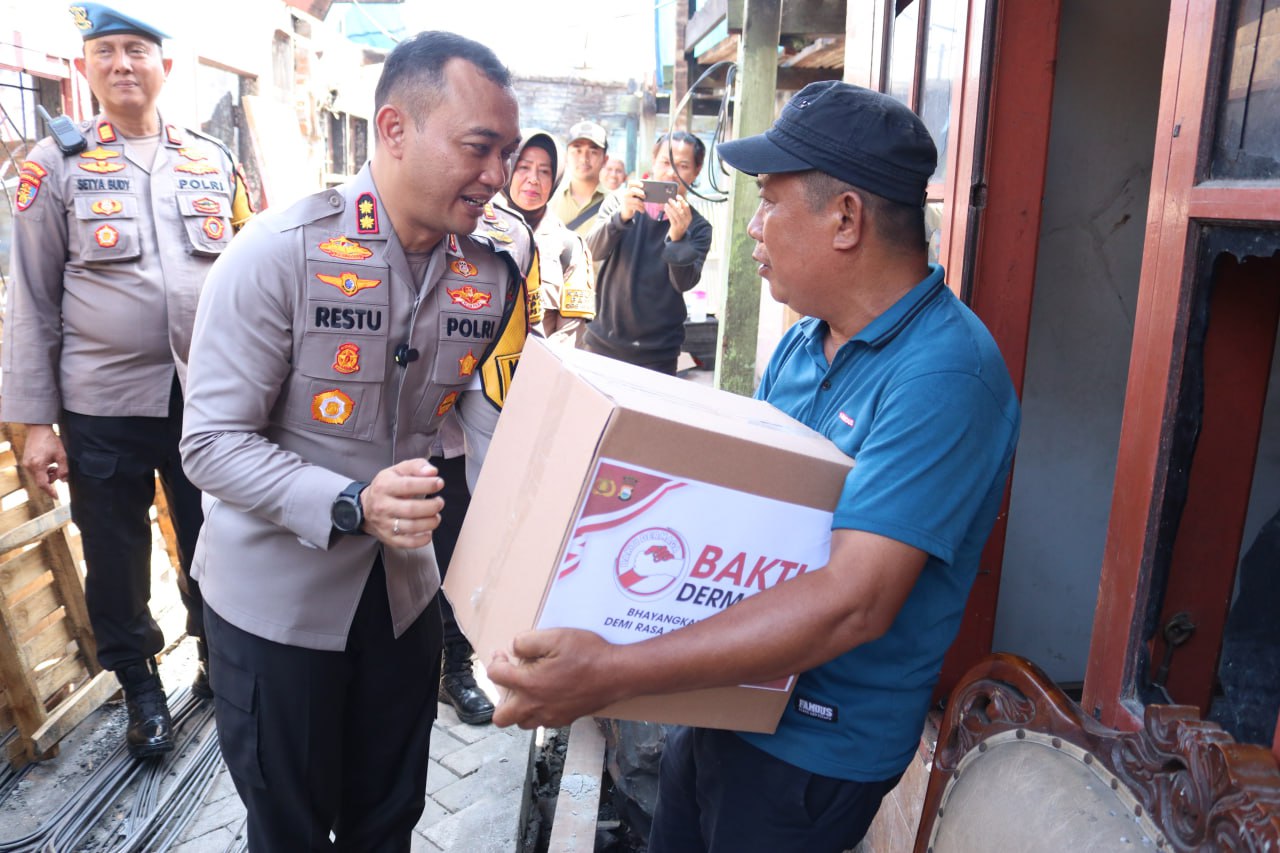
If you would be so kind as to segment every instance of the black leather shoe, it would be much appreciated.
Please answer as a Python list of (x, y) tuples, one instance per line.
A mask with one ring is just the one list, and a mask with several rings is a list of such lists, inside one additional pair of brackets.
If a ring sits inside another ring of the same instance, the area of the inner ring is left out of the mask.
[(197, 639), (197, 651), (198, 657), (196, 674), (190, 688), (193, 695), (202, 700), (212, 699), (214, 694), (210, 683), (208, 671), (208, 652), (204, 639)]
[(116, 671), (124, 689), (129, 720), (126, 738), (130, 754), (136, 758), (146, 758), (159, 755), (172, 751), (174, 746), (172, 721), (164, 692), (153, 658)]
[(438, 700), (454, 707), (460, 720), (466, 724), (483, 725), (490, 722), (495, 709), (493, 704), (478, 686), (469, 668), (463, 671), (442, 674), (438, 695)]

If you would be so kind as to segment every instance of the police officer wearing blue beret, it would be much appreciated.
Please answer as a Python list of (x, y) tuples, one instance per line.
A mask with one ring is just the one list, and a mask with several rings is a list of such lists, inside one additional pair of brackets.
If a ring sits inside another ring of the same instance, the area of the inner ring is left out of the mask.
[[(81, 530), (86, 566), (85, 594), (100, 664), (117, 675), (127, 696), (129, 750), (143, 758), (173, 749), (172, 724), (153, 656), (165, 646), (162, 633), (149, 611), (152, 544), (149, 517), (157, 472), (168, 499), (182, 561), (179, 586), (187, 612), (187, 633), (203, 638), (201, 596), (188, 573), (202, 519), (200, 495), (183, 474), (178, 452), (185, 374), (197, 300), (206, 274), (250, 210), (229, 152), (219, 143), (165, 122), (155, 107), (172, 61), (162, 55), (163, 31), (102, 4), (85, 2), (69, 8), (85, 50), (74, 65), (86, 76), (103, 112), (78, 126), (68, 123), (34, 148), (21, 169), (14, 234), (14, 276), (9, 287), (3, 357), (4, 389), (0, 418), (28, 427), (22, 464), (49, 495), (57, 479), (68, 481), (73, 519)], [(203, 639), (197, 641), (202, 665), (191, 690), (201, 697), (210, 697)]]

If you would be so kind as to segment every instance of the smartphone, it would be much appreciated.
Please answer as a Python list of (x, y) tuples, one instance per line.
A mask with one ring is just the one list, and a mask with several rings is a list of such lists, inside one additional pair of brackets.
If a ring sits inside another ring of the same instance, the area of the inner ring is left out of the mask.
[(678, 186), (675, 182), (643, 180), (644, 198), (645, 203), (665, 204), (676, 196)]
[(73, 154), (82, 151), (87, 145), (87, 141), (76, 125), (69, 117), (62, 115), (52, 118), (42, 105), (36, 105), (37, 111), (44, 120), (58, 147), (65, 154)]

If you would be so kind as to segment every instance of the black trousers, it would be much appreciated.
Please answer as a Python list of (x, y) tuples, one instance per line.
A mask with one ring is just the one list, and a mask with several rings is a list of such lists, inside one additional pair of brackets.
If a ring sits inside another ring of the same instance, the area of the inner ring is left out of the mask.
[[(440, 524), (433, 533), (432, 537), (442, 582), (445, 576), (459, 537), (462, 525), (470, 503), (471, 496), (467, 486), (465, 456), (448, 459), (433, 456), (429, 461), (438, 471), (445, 484), (439, 496), (446, 501)], [(471, 647), (457, 624), (453, 609), (446, 596), (442, 594), (439, 598), (443, 629), (443, 640), (445, 649), (453, 649), (457, 655), (471, 655)]]
[(763, 752), (729, 731), (680, 727), (669, 732), (661, 759), (658, 798), (648, 844), (649, 853), (837, 853), (854, 848), (868, 830), (884, 795), (893, 789), (900, 777), (869, 783), (841, 780), (805, 771)]
[(150, 611), (152, 538), (149, 514), (154, 498), (157, 471), (167, 499), (177, 537), (180, 560), (178, 587), (187, 612), (186, 629), (191, 636), (203, 636), (202, 602), (197, 582), (190, 578), (190, 568), (202, 521), (201, 495), (182, 472), (178, 446), (182, 425), (182, 395), (175, 376), (168, 417), (103, 417), (64, 412), (59, 426), (67, 455), (72, 517), (81, 532), (86, 568), (85, 594), (88, 612), (98, 647), (98, 659), (103, 669), (116, 670), (157, 653), (164, 647), (164, 638)]
[(423, 811), (432, 725), (435, 718), (441, 635), (438, 597), (398, 639), (393, 637), (383, 564), (377, 558), (359, 603), (344, 651), (322, 651), (275, 643), (234, 627), (206, 605), (211, 681), (215, 695), (215, 716), (222, 754), (248, 814), (248, 843), (252, 853), (291, 851), (409, 851), (413, 827)]

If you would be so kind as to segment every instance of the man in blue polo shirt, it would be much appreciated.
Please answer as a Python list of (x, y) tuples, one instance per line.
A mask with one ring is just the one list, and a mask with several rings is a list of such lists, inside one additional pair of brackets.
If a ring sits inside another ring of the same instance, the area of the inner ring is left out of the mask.
[(924, 188), (936, 165), (936, 149), (919, 117), (889, 96), (829, 80), (802, 89), (765, 134), (721, 145), (723, 161), (758, 178), (761, 202), (747, 230), (758, 244), (753, 254), (774, 298), (807, 317), (789, 330), (771, 359), (757, 395), (825, 434), (856, 460), (834, 514), (830, 561), (823, 570), (790, 580), (699, 623), (639, 644), (614, 647), (589, 632), (560, 630), (522, 634), (513, 645), (519, 664), (497, 659), (488, 670), (493, 681), (511, 691), (494, 716), (499, 725), (559, 725), (621, 698), (761, 680), (801, 672), (792, 701), (772, 736), (680, 728), (667, 739), (650, 852), (789, 850), (838, 851), (855, 847), (913, 755), (944, 655), (957, 631), (982, 548), (996, 519), (1018, 434), (1020, 409), (1005, 365), (986, 327), (945, 285), (943, 269), (928, 264), (923, 216)]

